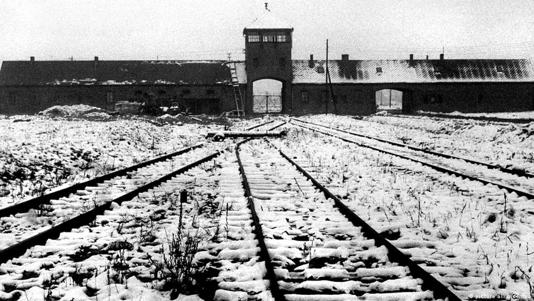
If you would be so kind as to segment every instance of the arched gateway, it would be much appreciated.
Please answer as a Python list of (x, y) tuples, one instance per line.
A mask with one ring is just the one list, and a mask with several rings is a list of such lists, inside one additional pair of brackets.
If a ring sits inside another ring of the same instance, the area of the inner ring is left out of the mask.
[(257, 80), (252, 83), (253, 91), (253, 113), (278, 113), (282, 112), (282, 98), (283, 84), (281, 81), (272, 79), (263, 79), (261, 80)]

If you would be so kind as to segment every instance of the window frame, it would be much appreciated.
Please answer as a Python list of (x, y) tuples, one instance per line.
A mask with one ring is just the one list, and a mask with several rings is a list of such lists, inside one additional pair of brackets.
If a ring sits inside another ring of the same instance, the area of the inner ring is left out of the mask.
[(112, 104), (113, 102), (114, 97), (113, 92), (114, 91), (106, 91), (106, 104)]
[(262, 37), (262, 42), (265, 43), (276, 43), (276, 34), (270, 33), (266, 34), (263, 34)]
[(309, 103), (309, 91), (307, 90), (301, 90), (301, 102), (304, 103)]
[(281, 43), (289, 42), (288, 41), (288, 37), (286, 33), (277, 33), (276, 36), (276, 42)]
[(262, 40), (262, 36), (258, 33), (249, 33), (247, 36), (247, 41), (250, 43), (260, 43)]

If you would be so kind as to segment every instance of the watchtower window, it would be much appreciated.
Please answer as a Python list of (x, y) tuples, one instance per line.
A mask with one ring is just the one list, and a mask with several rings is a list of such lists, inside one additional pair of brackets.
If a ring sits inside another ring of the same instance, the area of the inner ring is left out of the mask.
[(276, 42), (276, 36), (272, 34), (266, 34), (264, 35), (263, 36), (263, 42), (270, 43)]
[(257, 33), (252, 33), (248, 35), (248, 42), (255, 43), (261, 42), (260, 41), (260, 35)]

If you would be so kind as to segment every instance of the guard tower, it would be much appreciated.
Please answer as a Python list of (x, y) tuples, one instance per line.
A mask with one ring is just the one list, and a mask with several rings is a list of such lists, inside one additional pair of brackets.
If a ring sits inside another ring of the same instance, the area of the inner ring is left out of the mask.
[(266, 3), (264, 14), (252, 22), (249, 26), (245, 27), (243, 32), (245, 37), (245, 58), (247, 79), (246, 106), (246, 112), (255, 114), (286, 113), (291, 113), (291, 106), (292, 58), (291, 52), (292, 50), (292, 36), (293, 28), (286, 23), (276, 18), (268, 8)]

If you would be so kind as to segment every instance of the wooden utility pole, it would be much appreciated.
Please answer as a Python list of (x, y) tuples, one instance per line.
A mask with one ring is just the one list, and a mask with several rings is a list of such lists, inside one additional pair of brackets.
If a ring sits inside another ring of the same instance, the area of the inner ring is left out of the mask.
[(334, 114), (337, 114), (337, 108), (336, 101), (334, 93), (329, 70), (329, 66), (328, 53), (329, 55), (328, 38), (326, 41), (326, 60), (325, 81), (326, 87), (328, 90), (325, 102), (325, 114), (328, 114), (328, 105), (329, 101), (332, 101), (333, 103), (334, 110)]
[[(329, 64), (328, 57), (329, 48), (328, 45), (328, 39), (326, 39), (326, 58), (325, 83), (327, 88), (328, 86), (328, 69), (329, 71), (328, 64)], [(325, 114), (328, 114), (328, 102), (330, 97), (330, 93), (328, 90), (327, 95), (327, 96), (325, 100)]]

